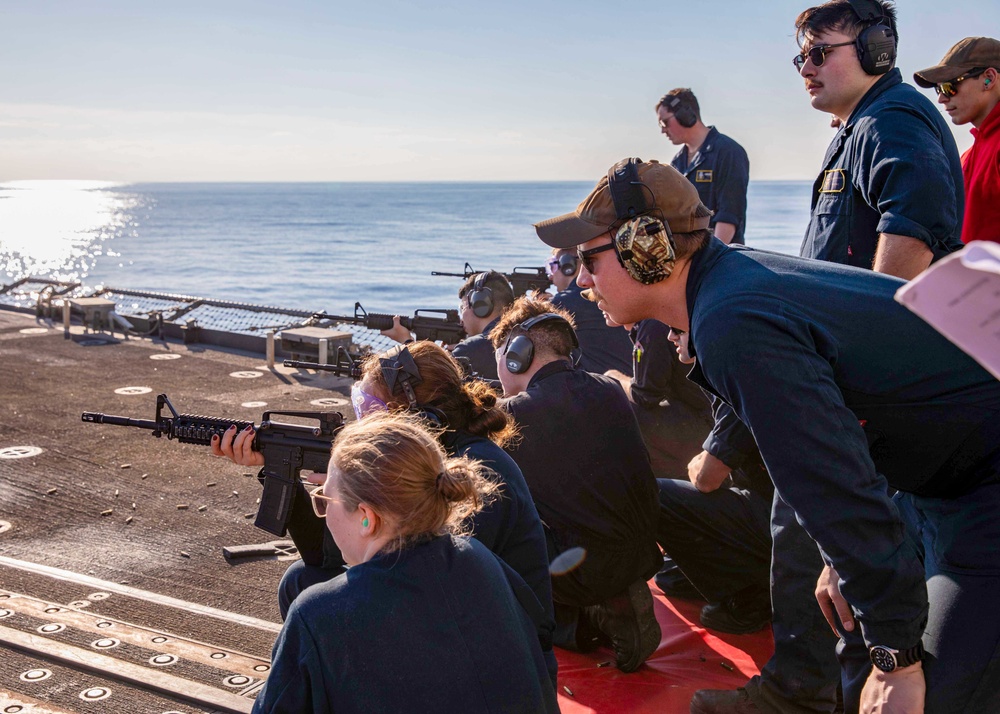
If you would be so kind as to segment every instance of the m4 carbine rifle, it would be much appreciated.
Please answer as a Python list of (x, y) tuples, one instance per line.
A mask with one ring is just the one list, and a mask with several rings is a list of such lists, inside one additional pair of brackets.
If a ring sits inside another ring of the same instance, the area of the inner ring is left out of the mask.
[[(420, 309), (415, 311), (413, 317), (400, 316), (400, 324), (415, 334), (417, 340), (439, 340), (445, 344), (455, 344), (465, 338), (466, 334), (457, 310)], [(382, 331), (393, 328), (393, 315), (381, 313), (368, 313), (358, 301), (354, 306), (354, 316), (341, 316), (319, 313), (312, 316), (313, 321), (322, 320), (338, 323), (362, 325), (369, 329)]]
[[(511, 285), (515, 297), (526, 294), (531, 291), (545, 291), (552, 285), (551, 281), (544, 267), (516, 267), (509, 273), (501, 273)], [(430, 275), (435, 276), (461, 277), (466, 279), (484, 271), (476, 271), (472, 269), (469, 263), (465, 263), (464, 273), (455, 273), (432, 271)]]
[[(313, 514), (308, 495), (300, 479), (300, 472), (304, 469), (322, 473), (326, 471), (334, 438), (344, 425), (343, 415), (338, 412), (267, 411), (263, 414), (260, 425), (255, 427), (253, 449), (262, 453), (265, 462), (258, 476), (264, 487), (255, 521), (257, 527), (282, 538), (288, 531), (304, 560), (314, 565), (321, 554), (315, 552), (323, 537), (323, 522)], [(82, 421), (94, 423), (133, 427), (150, 430), (155, 438), (165, 436), (180, 442), (205, 446), (210, 445), (213, 434), (221, 437), (232, 425), (241, 430), (254, 423), (240, 420), (177, 413), (164, 393), (157, 396), (155, 420), (147, 420), (89, 412), (82, 413)], [(302, 425), (273, 421), (272, 416), (285, 416), (317, 421), (315, 425)], [(162, 414), (165, 406), (170, 412), (169, 416)]]

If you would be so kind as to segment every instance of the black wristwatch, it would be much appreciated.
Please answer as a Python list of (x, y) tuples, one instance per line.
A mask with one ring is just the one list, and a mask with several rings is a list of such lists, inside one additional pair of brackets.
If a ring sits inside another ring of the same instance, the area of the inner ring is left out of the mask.
[(902, 651), (879, 645), (872, 646), (869, 651), (871, 662), (878, 669), (888, 674), (898, 669), (915, 664), (923, 659), (924, 651), (922, 641), (915, 646)]

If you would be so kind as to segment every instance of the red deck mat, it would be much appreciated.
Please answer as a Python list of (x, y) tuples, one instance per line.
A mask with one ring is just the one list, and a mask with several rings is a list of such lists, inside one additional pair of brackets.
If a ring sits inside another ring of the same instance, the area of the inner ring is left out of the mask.
[(770, 627), (750, 635), (729, 635), (704, 630), (697, 617), (704, 602), (665, 598), (652, 583), (656, 616), (662, 631), (661, 643), (657, 650), (637, 672), (624, 675), (613, 666), (614, 655), (610, 649), (601, 648), (591, 653), (581, 655), (556, 648), (559, 667), (559, 704), (563, 714), (578, 714), (618, 712), (668, 714), (687, 714), (693, 693), (702, 688), (734, 689), (741, 686), (763, 666), (773, 653), (773, 642)]

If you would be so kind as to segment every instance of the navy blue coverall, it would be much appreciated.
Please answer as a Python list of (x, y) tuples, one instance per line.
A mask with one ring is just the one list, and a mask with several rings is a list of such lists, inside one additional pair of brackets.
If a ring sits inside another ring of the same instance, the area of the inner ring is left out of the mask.
[(494, 381), (498, 380), (495, 351), (489, 338), (490, 334), (501, 318), (497, 317), (486, 326), (482, 333), (466, 338), (454, 346), (452, 350), (452, 355), (457, 358), (465, 358), (469, 360), (472, 368), (481, 378)]
[(272, 670), (252, 709), (255, 714), (406, 712), (419, 711), (485, 713), (514, 712), (558, 712), (557, 698), (541, 652), (531, 611), (539, 606), (521, 578), (477, 540), (441, 536), (401, 551), (380, 554), (327, 582), (308, 588), (294, 601), (274, 648)]
[(504, 401), (519, 427), (521, 439), (509, 449), (522, 471), (544, 525), (552, 556), (579, 545), (588, 551), (582, 566), (553, 580), (553, 597), (556, 603), (557, 626), (575, 624), (579, 608), (598, 604), (623, 592), (637, 580), (652, 578), (663, 562), (656, 540), (657, 489), (641, 434), (624, 391), (616, 380), (573, 367), (569, 362), (560, 360), (543, 365), (532, 377), (526, 390)]
[[(732, 405), (737, 416), (751, 429), (777, 491), (841, 577), (841, 590), (855, 611), (865, 643), (906, 650), (924, 638), (928, 712), (1000, 711), (1000, 619), (988, 614), (1000, 597), (1000, 521), (994, 517), (1000, 505), (1000, 383), (941, 335), (892, 299), (903, 281), (865, 270), (727, 246), (714, 238), (692, 258), (686, 284), (691, 344), (698, 359), (690, 378)], [(855, 704), (864, 677), (845, 663), (845, 699), (849, 710)], [(886, 483), (902, 493), (889, 499)]]
[(646, 319), (635, 324), (628, 335), (633, 343), (632, 362), (633, 377), (629, 391), (629, 397), (649, 453), (654, 475), (658, 478), (687, 479), (687, 466), (691, 459), (701, 451), (701, 444), (712, 425), (710, 403), (704, 392), (686, 378), (687, 368), (679, 362), (674, 347), (667, 337), (669, 328), (658, 320)]
[[(490, 440), (461, 431), (447, 431), (440, 438), (450, 456), (465, 456), (480, 461), (495, 474), (502, 487), (501, 495), (473, 517), (473, 535), (521, 576), (534, 593), (548, 619), (548, 625), (538, 633), (553, 681), (556, 676), (557, 664), (551, 645), (553, 614), (551, 579), (548, 570), (548, 550), (542, 524), (521, 470), (506, 452)], [(284, 620), (292, 603), (307, 587), (329, 580), (342, 573), (344, 562), (340, 552), (322, 521), (313, 516), (312, 520), (323, 526), (323, 566), (298, 561), (289, 567), (279, 584), (279, 606)]]
[(961, 164), (955, 140), (939, 109), (922, 93), (903, 82), (898, 69), (890, 70), (867, 92), (831, 142), (813, 189), (811, 218), (800, 252), (801, 256), (871, 269), (880, 232), (917, 238), (928, 245), (935, 260), (962, 247), (960, 238), (964, 205), (964, 191)]
[(735, 244), (743, 244), (745, 240), (747, 193), (749, 178), (749, 161), (745, 150), (735, 141), (712, 126), (705, 140), (692, 159), (685, 145), (672, 159), (671, 164), (691, 182), (698, 191), (701, 202), (714, 212), (710, 225), (711, 230), (719, 221), (736, 225), (736, 231), (731, 242)]

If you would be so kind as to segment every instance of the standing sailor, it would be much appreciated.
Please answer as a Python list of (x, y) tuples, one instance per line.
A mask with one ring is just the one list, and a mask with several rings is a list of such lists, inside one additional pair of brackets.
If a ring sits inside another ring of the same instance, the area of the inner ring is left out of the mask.
[(655, 106), (661, 131), (674, 145), (684, 145), (670, 163), (689, 179), (698, 191), (701, 202), (714, 212), (710, 225), (714, 235), (726, 243), (743, 244), (746, 224), (747, 192), (749, 177), (749, 160), (743, 147), (731, 138), (721, 133), (713, 126), (706, 126), (701, 118), (698, 100), (689, 88), (676, 88), (664, 95)]

